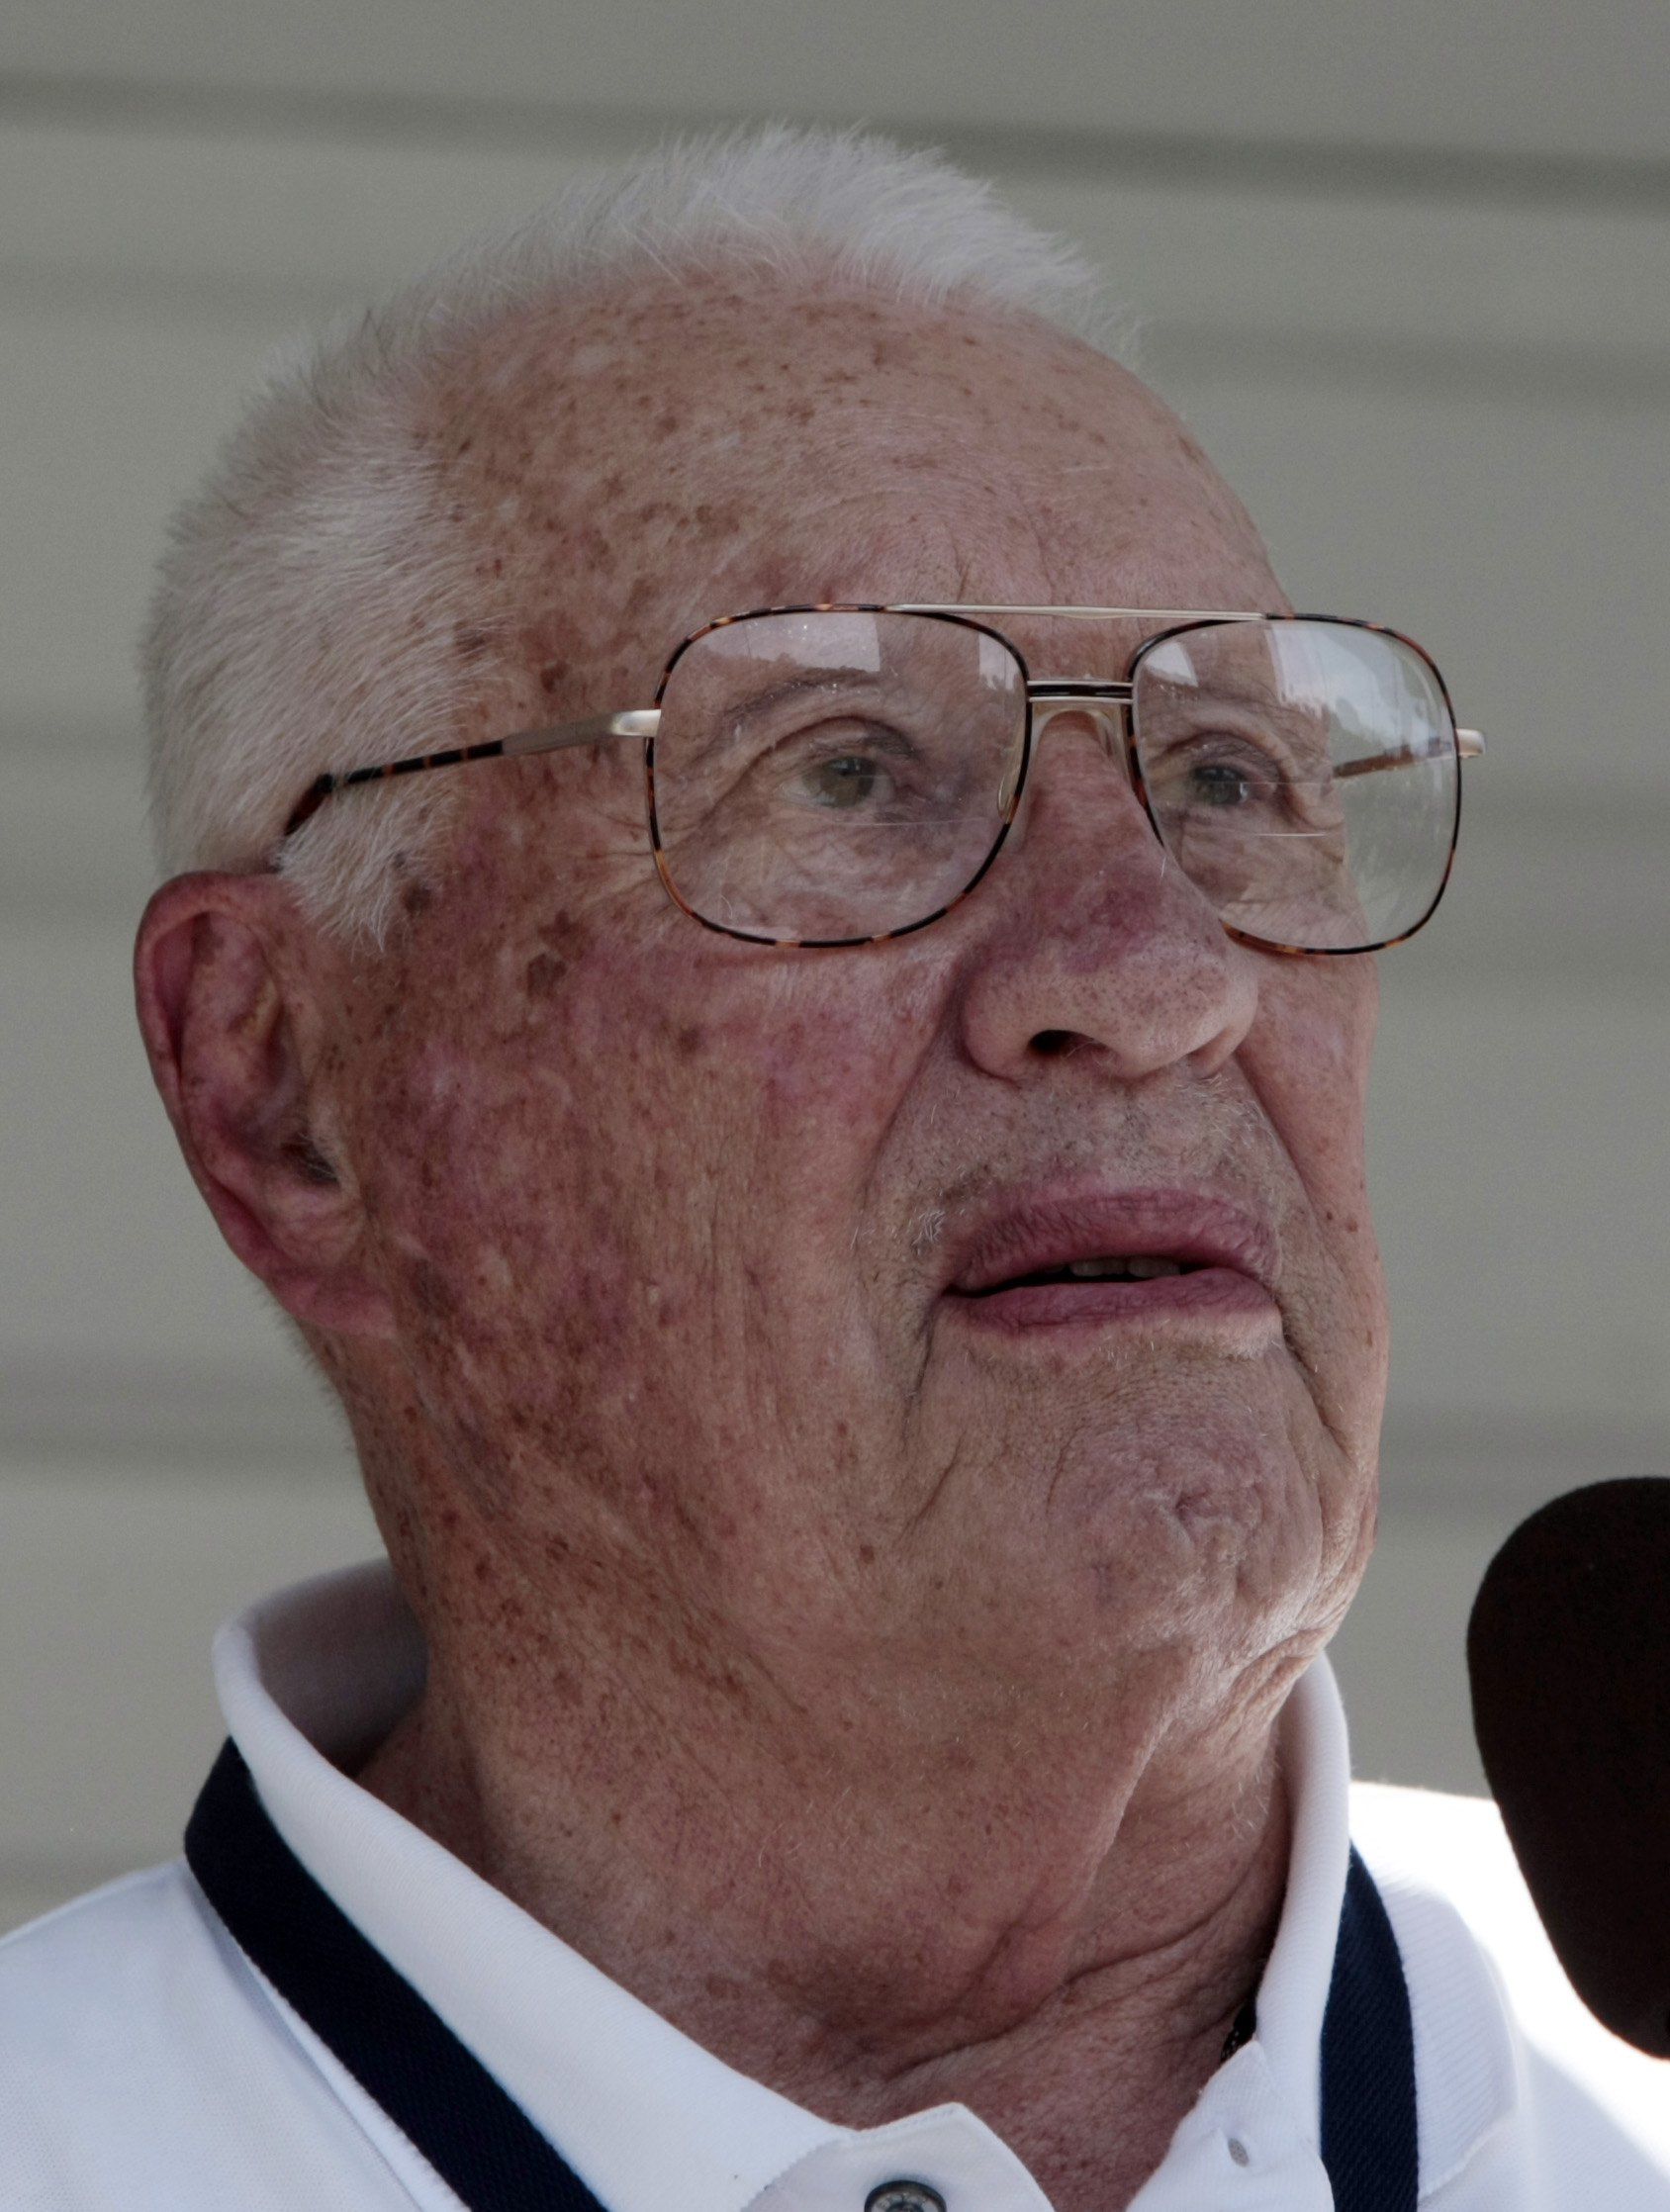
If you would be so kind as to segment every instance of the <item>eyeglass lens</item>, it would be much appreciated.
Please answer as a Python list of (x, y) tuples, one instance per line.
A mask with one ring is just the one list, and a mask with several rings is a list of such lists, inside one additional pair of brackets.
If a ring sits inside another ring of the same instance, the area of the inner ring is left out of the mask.
[[(1027, 758), (1026, 675), (1003, 639), (968, 619), (851, 609), (751, 615), (701, 633), (677, 658), (665, 681), (651, 765), (658, 859), (674, 896), (701, 920), (751, 939), (846, 944), (903, 931), (935, 917), (975, 881), (1003, 840)], [(1311, 621), (1203, 625), (1157, 642), (1140, 656), (1133, 678), (1134, 748), (1153, 823), (1177, 864), (1227, 924), (1263, 942), (1311, 950), (1350, 950), (1406, 934), (1431, 912), (1446, 873), (1456, 814), (1455, 743), (1440, 685), (1420, 654), (1401, 640), (1348, 625)]]
[(1216, 623), (1160, 640), (1142, 654), (1133, 677), (1134, 747), (1153, 818), (1167, 849), (1223, 921), (1243, 934), (1271, 944), (1320, 951), (1363, 950), (1407, 935), (1427, 918), (1442, 890), (1455, 836), (1459, 786), (1453, 722), (1438, 676), (1415, 647), (1385, 633), (1339, 621)]
[(1027, 718), (1024, 672), (1004, 641), (971, 624), (916, 615), (823, 610), (750, 616), (699, 635), (675, 664), (664, 687), (652, 764), (656, 822), (664, 870), (675, 894), (698, 917), (739, 934), (813, 943), (849, 942), (910, 928), (946, 906), (979, 874), (1001, 836), (1008, 799), (1024, 762)]

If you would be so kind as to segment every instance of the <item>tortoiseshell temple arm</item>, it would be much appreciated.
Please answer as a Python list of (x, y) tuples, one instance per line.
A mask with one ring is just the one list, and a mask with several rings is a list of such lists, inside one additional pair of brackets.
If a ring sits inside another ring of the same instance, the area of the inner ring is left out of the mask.
[(329, 796), (349, 787), (481, 760), (522, 756), (594, 744), (617, 738), (645, 740), (656, 736), (661, 717), (658, 708), (632, 710), (514, 733), (505, 738), (471, 746), (451, 748), (338, 774), (323, 773), (303, 795), (286, 822), (281, 837), (288, 838), (309, 821)]
[[(1424, 763), (1434, 756), (1427, 750), (1406, 746), (1396, 751), (1339, 764), (1333, 772), (1338, 779), (1346, 779)], [(1477, 730), (1457, 728), (1454, 732), (1457, 756), (1461, 758), (1480, 758), (1486, 751), (1483, 733)]]

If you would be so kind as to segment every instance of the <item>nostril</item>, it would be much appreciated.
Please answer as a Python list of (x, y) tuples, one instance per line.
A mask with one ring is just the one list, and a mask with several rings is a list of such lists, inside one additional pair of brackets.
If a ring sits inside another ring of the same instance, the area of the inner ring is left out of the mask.
[(1061, 1057), (1071, 1051), (1076, 1041), (1073, 1033), (1061, 1029), (1051, 1029), (1037, 1032), (1031, 1040), (1031, 1050), (1041, 1057)]

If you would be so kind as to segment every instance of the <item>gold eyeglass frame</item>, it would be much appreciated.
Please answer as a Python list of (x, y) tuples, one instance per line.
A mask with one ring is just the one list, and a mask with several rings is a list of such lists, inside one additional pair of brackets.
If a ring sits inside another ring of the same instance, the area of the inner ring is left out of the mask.
[[(1446, 708), (1456, 748), (1456, 793), (1448, 850), (1437, 890), (1421, 917), (1397, 935), (1357, 947), (1306, 947), (1260, 937), (1216, 917), (1230, 938), (1252, 949), (1292, 958), (1352, 957), (1404, 943), (1431, 920), (1448, 882), (1459, 833), (1462, 759), (1481, 757), (1486, 749), (1482, 731), (1457, 726), (1444, 679), (1425, 649), (1397, 629), (1358, 618), (1255, 611), (934, 602), (811, 602), (759, 608), (715, 618), (684, 638), (666, 662), (651, 706), (520, 730), (503, 738), (317, 777), (287, 817), (280, 842), (298, 832), (329, 797), (344, 789), (476, 761), (523, 757), (619, 740), (642, 742), (649, 829), (655, 869), (673, 905), (703, 928), (743, 942), (808, 950), (848, 949), (882, 943), (921, 931), (948, 913), (978, 886), (1001, 851), (1020, 807), (1037, 743), (1050, 719), (1067, 710), (1118, 713), (1127, 779), (1162, 848), (1168, 851), (1149, 794), (1138, 752), (1133, 704), (1137, 673), (1148, 654), (1181, 633), (1227, 624), (1308, 622), (1382, 634), (1413, 652), (1431, 674)], [(987, 856), (962, 889), (927, 916), (881, 933), (833, 939), (763, 935), (714, 921), (688, 904), (670, 876), (656, 805), (654, 753), (667, 684), (687, 651), (714, 631), (766, 616), (824, 613), (908, 614), (957, 624), (992, 638), (1011, 655), (1022, 675), (1026, 719), (1020, 766)], [(1167, 625), (1139, 641), (1120, 680), (1035, 679), (1014, 640), (978, 616), (1084, 621), (1151, 621)], [(1405, 751), (1338, 767), (1337, 777), (1413, 765), (1418, 756)]]

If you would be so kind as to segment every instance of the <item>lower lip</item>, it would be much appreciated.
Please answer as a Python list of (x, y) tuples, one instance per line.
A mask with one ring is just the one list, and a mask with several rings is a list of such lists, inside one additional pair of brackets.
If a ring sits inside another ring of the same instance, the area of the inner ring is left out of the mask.
[(1279, 1323), (1279, 1312), (1268, 1292), (1251, 1277), (1232, 1268), (1204, 1267), (1182, 1274), (1142, 1280), (1085, 1278), (1020, 1286), (982, 1295), (949, 1294), (944, 1302), (974, 1328), (1016, 1336), (1072, 1329), (1159, 1328), (1231, 1335), (1242, 1339)]

